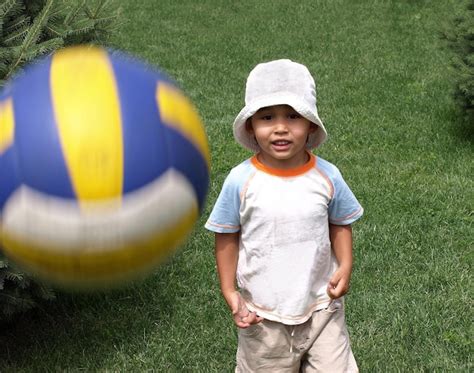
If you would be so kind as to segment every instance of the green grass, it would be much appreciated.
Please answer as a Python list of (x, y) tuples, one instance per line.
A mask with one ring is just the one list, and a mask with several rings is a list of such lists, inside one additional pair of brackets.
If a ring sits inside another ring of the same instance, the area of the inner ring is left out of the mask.
[(213, 255), (213, 237), (202, 227), (229, 169), (249, 155), (232, 140), (231, 123), (242, 106), (246, 75), (257, 62), (284, 57), (305, 63), (317, 78), (319, 110), (330, 136), (328, 141), (317, 153), (339, 167), (366, 210), (364, 218), (355, 225), (355, 266), (350, 294), (347, 298), (347, 317), (354, 350), (361, 372), (463, 372), (472, 370), (472, 265), (473, 227), (472, 134), (463, 123), (450, 96), (453, 87), (448, 55), (439, 40), (439, 32), (450, 25), (448, 21), (461, 6), (457, 0), (434, 1), (412, 0), (262, 1), (258, 2), (141, 0), (122, 3), (124, 23), (113, 39), (116, 46), (137, 55), (169, 72), (184, 88), (200, 110), (209, 135), (213, 161), (209, 203), (190, 240), (173, 259), (143, 283), (121, 291), (92, 295), (58, 294), (58, 300), (0, 330), (0, 371), (7, 371), (187, 371), (232, 372), (237, 334), (219, 293)]

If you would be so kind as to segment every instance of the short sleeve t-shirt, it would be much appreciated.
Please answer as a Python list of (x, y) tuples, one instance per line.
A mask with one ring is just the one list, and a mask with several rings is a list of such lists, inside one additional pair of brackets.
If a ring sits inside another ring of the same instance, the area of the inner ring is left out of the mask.
[(327, 307), (330, 302), (326, 289), (331, 276), (337, 268), (337, 262), (332, 251), (329, 236), (329, 224), (344, 225), (351, 224), (362, 216), (363, 209), (335, 166), (319, 157), (310, 154), (310, 159), (305, 165), (291, 170), (272, 169), (264, 165), (254, 156), (232, 169), (225, 181), (220, 194), (205, 226), (215, 233), (231, 233), (240, 232), (237, 277), (238, 285), (249, 309), (268, 319), (290, 325), (300, 324), (309, 319), (314, 311)]

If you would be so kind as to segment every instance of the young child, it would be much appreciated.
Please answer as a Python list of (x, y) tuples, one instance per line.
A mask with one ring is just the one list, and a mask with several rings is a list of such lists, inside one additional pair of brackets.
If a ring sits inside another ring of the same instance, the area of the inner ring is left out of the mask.
[(324, 142), (327, 135), (316, 108), (315, 81), (305, 66), (288, 60), (277, 60), (257, 65), (251, 72), (246, 83), (245, 106), (234, 120), (234, 137), (243, 146), (257, 154), (232, 169), (226, 180), (205, 228), (215, 232), (215, 252), (222, 293), (232, 312), (234, 322), (239, 328), (236, 372), (357, 372), (357, 366), (352, 353), (345, 323), (342, 296), (348, 291), (352, 268), (352, 235), (351, 224), (362, 216), (363, 210), (335, 166), (309, 152)]

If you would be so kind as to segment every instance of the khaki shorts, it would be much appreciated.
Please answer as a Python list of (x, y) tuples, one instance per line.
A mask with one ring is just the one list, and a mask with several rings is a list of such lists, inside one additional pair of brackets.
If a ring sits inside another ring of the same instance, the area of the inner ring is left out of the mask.
[(236, 372), (240, 373), (261, 372), (283, 373), (290, 372), (359, 372), (351, 349), (344, 314), (344, 310), (341, 304), (333, 302), (327, 309), (316, 311), (308, 321), (300, 325), (290, 326), (266, 320), (260, 323), (245, 329), (239, 329)]

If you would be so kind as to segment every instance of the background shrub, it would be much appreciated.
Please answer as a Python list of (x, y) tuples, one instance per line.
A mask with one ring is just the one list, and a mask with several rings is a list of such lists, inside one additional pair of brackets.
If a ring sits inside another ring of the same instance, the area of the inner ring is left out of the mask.
[(467, 117), (472, 126), (474, 122), (474, 0), (470, 0), (466, 6), (464, 12), (453, 20), (453, 28), (445, 33), (445, 38), (447, 39), (449, 48), (454, 52), (453, 63), (456, 76), (456, 80), (454, 94), (456, 100)]

